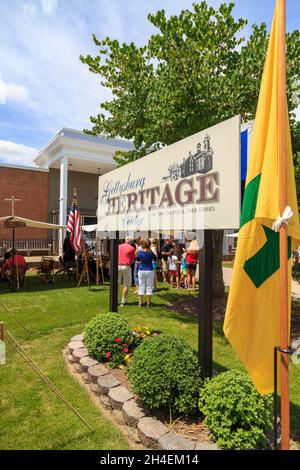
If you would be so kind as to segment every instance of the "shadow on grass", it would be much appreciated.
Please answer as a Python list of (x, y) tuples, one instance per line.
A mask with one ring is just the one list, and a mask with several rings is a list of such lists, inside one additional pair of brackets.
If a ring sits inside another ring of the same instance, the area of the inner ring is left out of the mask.
[[(87, 429), (86, 430), (85, 432), (83, 431), (77, 434), (76, 437), (70, 437), (67, 439), (60, 439), (59, 442), (54, 442), (52, 446), (47, 449), (50, 450), (66, 450), (68, 445), (69, 444), (73, 444), (77, 442), (78, 442), (78, 449), (83, 450), (85, 450), (80, 448), (80, 442), (82, 442), (82, 440), (88, 436), (95, 436), (95, 433), (97, 433), (97, 430), (94, 432)], [(86, 425), (82, 424), (83, 428), (84, 427)]]
[[(72, 279), (63, 278), (62, 274), (54, 278), (54, 282), (44, 282), (34, 276), (28, 276), (26, 279), (26, 284), (19, 289), (15, 288), (14, 292), (9, 284), (4, 282), (0, 282), (0, 294), (16, 294), (37, 292), (48, 291), (52, 291), (60, 289), (77, 289), (88, 288), (87, 283), (81, 283), (80, 287), (77, 287), (77, 283)], [(104, 287), (102, 284), (100, 286), (92, 285), (89, 290), (92, 292), (98, 292), (106, 288), (109, 291), (109, 283), (105, 283)]]
[(290, 404), (291, 425), (291, 436), (293, 440), (298, 441), (299, 441), (300, 437), (300, 407), (292, 402)]

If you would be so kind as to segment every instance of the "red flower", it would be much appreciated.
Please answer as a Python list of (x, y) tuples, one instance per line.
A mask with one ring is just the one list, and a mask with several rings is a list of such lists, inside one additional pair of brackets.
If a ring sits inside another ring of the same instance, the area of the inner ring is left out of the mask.
[(115, 339), (116, 343), (120, 343), (121, 341), (121, 337), (120, 339), (119, 337)]
[(123, 350), (126, 354), (128, 352), (128, 348), (126, 347), (124, 347)]
[(106, 357), (109, 358), (111, 356), (111, 352), (106, 352)]

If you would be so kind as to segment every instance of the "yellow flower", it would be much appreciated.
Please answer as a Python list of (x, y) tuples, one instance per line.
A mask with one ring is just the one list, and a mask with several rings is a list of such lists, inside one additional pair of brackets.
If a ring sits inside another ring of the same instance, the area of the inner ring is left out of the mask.
[(125, 361), (127, 361), (131, 358), (131, 354), (127, 354), (124, 358)]

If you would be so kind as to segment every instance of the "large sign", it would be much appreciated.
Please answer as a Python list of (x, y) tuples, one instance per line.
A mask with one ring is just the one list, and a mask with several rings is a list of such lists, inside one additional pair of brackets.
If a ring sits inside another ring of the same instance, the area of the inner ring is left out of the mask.
[(99, 178), (98, 213), (98, 231), (103, 232), (121, 231), (126, 232), (151, 231), (169, 233), (173, 230), (191, 231), (192, 230), (238, 228), (240, 220), (240, 117), (237, 116), (224, 122), (189, 137), (106, 174)]

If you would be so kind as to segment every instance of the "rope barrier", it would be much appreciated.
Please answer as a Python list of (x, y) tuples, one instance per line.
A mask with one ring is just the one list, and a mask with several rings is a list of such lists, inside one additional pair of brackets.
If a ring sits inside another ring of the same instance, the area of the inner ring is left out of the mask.
[(29, 355), (13, 336), (6, 328), (5, 331), (7, 340), (14, 349), (23, 359), (40, 377), (46, 384), (58, 397), (85, 425), (90, 431), (94, 432), (94, 430), (87, 422), (82, 416), (73, 406), (62, 394), (59, 390), (51, 381)]
[(30, 332), (20, 320), (18, 320), (16, 316), (1, 302), (0, 301), (0, 306), (13, 318), (16, 323), (24, 329), (29, 336), (29, 338), (32, 334), (32, 332)]

